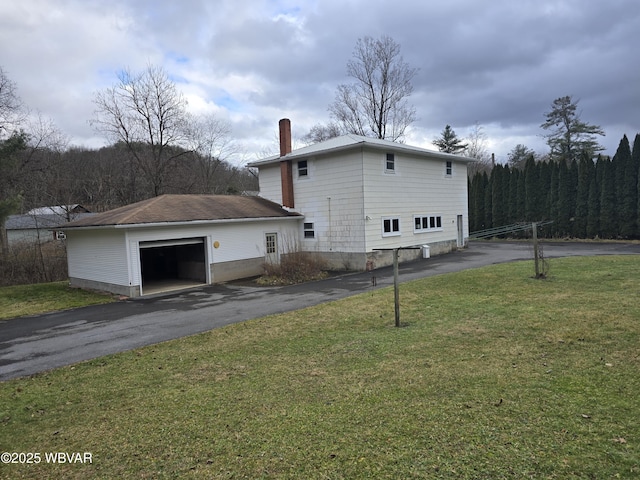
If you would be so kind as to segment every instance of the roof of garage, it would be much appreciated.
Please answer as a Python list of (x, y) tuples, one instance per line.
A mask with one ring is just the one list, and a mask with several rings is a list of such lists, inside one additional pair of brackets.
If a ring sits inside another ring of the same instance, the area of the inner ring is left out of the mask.
[(98, 227), (141, 224), (175, 223), (243, 219), (302, 217), (299, 213), (291, 212), (283, 208), (278, 204), (260, 197), (252, 196), (226, 195), (162, 195), (65, 224), (63, 228)]

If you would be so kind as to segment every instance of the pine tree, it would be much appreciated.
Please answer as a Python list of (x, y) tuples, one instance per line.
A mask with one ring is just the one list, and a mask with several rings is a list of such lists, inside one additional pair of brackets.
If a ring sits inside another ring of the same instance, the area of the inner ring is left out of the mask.
[(454, 154), (459, 153), (463, 153), (468, 145), (464, 143), (457, 136), (457, 135), (450, 125), (446, 125), (444, 129), (439, 138), (434, 139), (432, 143), (438, 147), (441, 152)]
[(551, 150), (551, 157), (555, 160), (562, 160), (569, 162), (576, 160), (581, 152), (586, 152), (591, 156), (604, 149), (596, 140), (596, 135), (604, 136), (605, 134), (601, 127), (581, 121), (577, 109), (578, 100), (574, 100), (571, 96), (564, 96), (553, 101), (551, 111), (545, 114), (545, 121), (540, 127), (546, 130), (551, 130), (550, 134), (546, 135), (547, 143)]

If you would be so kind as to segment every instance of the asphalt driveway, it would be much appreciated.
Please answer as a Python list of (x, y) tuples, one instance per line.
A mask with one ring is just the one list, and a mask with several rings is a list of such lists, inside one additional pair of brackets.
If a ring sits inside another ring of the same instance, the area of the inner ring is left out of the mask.
[[(114, 303), (9, 320), (0, 323), (0, 381), (28, 375), (105, 355), (133, 349), (206, 331), (226, 325), (272, 314), (294, 310), (392, 285), (393, 281), (392, 268), (388, 267), (368, 273), (348, 274), (305, 284), (283, 287), (260, 287), (245, 283), (205, 286), (174, 293), (128, 300)], [(515, 242), (472, 242), (468, 249), (400, 265), (400, 281), (404, 282), (420, 278), (498, 263), (532, 259), (531, 247), (527, 244)], [(640, 254), (640, 244), (612, 243), (567, 243), (544, 243), (544, 253), (547, 258), (584, 255)], [(376, 276), (377, 286), (372, 286), (372, 274)]]

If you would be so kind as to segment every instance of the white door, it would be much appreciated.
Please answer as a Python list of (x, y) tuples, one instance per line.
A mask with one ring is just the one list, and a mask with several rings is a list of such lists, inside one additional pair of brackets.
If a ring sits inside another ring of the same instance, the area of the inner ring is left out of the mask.
[(269, 233), (265, 234), (265, 246), (266, 258), (266, 262), (272, 264), (278, 264), (279, 262), (278, 244), (277, 239), (277, 233)]

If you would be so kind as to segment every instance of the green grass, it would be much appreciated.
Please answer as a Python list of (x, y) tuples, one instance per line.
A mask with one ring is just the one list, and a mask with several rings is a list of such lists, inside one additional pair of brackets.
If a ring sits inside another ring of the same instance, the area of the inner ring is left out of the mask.
[(532, 280), (532, 262), (500, 265), (426, 279), (401, 285), (402, 328), (394, 328), (393, 290), (384, 289), (298, 311), (242, 323), (195, 336), (103, 358), (0, 384), (0, 450), (22, 452), (92, 452), (91, 465), (0, 465), (0, 476), (7, 478), (205, 478), (369, 479), (374, 478), (521, 479), (636, 478), (640, 477), (640, 278), (640, 256), (553, 259), (548, 280)]
[(57, 310), (61, 310), (83, 306), (110, 302), (114, 299), (109, 295), (72, 288), (68, 286), (68, 282), (54, 282), (49, 283), (4, 287), (0, 287), (0, 320), (28, 315), (32, 315)]

